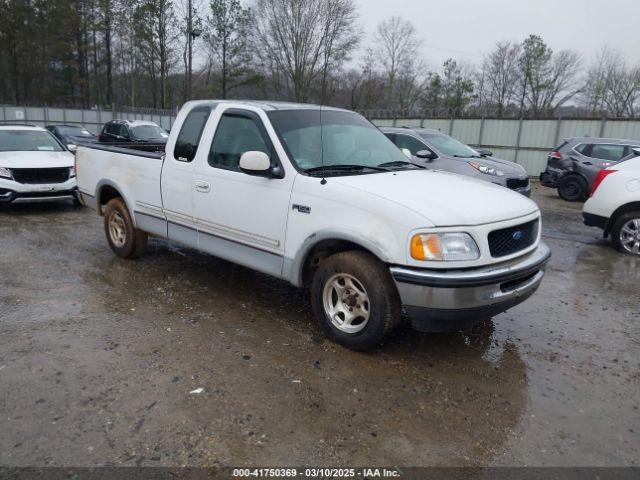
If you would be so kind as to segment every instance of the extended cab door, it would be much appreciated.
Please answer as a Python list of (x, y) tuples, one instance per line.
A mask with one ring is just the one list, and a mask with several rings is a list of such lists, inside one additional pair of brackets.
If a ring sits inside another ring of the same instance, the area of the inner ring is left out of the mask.
[(273, 165), (282, 165), (274, 146), (277, 139), (269, 133), (270, 125), (266, 116), (259, 109), (252, 110), (248, 107), (240, 109), (220, 105), (215, 114), (216, 131), (208, 132), (207, 138), (203, 137), (202, 144), (207, 147), (198, 157), (194, 165), (193, 191), (194, 219), (197, 226), (199, 249), (229, 260), (272, 275), (280, 276), (282, 272), (286, 226), (290, 198), (294, 175), (290, 173), (282, 178), (256, 176), (242, 172), (239, 167), (240, 156), (247, 151), (261, 151), (268, 154)]
[(167, 145), (161, 180), (162, 201), (163, 207), (162, 212), (167, 221), (167, 237), (195, 248), (198, 246), (196, 225), (193, 214), (194, 162), (199, 151), (207, 148), (200, 148), (200, 140), (212, 110), (212, 106), (202, 105), (188, 111), (183, 122), (176, 125), (180, 130), (174, 143), (170, 142)]

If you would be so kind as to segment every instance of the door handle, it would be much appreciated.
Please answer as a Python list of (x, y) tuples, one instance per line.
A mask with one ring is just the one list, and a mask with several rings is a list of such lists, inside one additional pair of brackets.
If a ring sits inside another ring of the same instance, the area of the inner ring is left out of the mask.
[(209, 192), (211, 188), (209, 183), (204, 181), (198, 181), (195, 183), (195, 187), (196, 191), (203, 193), (207, 193)]

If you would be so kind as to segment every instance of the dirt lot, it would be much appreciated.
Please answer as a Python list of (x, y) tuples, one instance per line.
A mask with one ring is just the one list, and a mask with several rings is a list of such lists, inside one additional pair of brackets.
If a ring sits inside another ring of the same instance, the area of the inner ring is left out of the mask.
[(403, 328), (382, 348), (366, 354), (352, 352), (325, 341), (308, 308), (306, 293), (264, 276), (199, 253), (154, 240), (144, 258), (132, 263), (116, 258), (107, 247), (99, 217), (93, 212), (63, 204), (13, 207), (0, 210), (0, 466), (89, 465), (395, 465), (638, 465), (640, 461), (640, 260), (615, 253), (596, 230), (582, 226), (579, 205), (564, 203), (548, 190), (536, 189), (534, 196), (544, 211), (544, 236), (555, 252), (544, 283), (535, 297), (470, 333), (427, 335)]

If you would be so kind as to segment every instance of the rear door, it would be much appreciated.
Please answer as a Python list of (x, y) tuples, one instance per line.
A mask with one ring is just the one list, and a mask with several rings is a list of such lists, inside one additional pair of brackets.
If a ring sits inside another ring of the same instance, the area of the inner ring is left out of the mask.
[(246, 151), (261, 151), (270, 156), (273, 165), (281, 164), (273, 144), (278, 140), (268, 132), (268, 119), (259, 109), (219, 107), (215, 115), (216, 130), (200, 142), (208, 148), (194, 162), (193, 190), (194, 220), (197, 226), (199, 248), (215, 255), (269, 274), (279, 276), (282, 271), (287, 217), (294, 174), (287, 174), (283, 179), (250, 175), (239, 170), (239, 159)]

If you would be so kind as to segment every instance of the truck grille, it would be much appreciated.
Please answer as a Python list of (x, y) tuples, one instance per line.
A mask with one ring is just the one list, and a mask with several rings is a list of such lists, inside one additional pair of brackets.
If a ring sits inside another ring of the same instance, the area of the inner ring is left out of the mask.
[(489, 232), (488, 239), (491, 256), (495, 258), (506, 256), (528, 248), (535, 243), (538, 235), (539, 223), (538, 219), (526, 223), (495, 231)]
[(50, 184), (63, 183), (69, 179), (70, 168), (66, 167), (61, 168), (49, 168), (27, 169), (11, 169), (14, 180), (19, 183), (26, 184)]
[(510, 189), (527, 188), (529, 185), (529, 178), (521, 179), (513, 178), (509, 178), (511, 179), (507, 179), (507, 187)]

